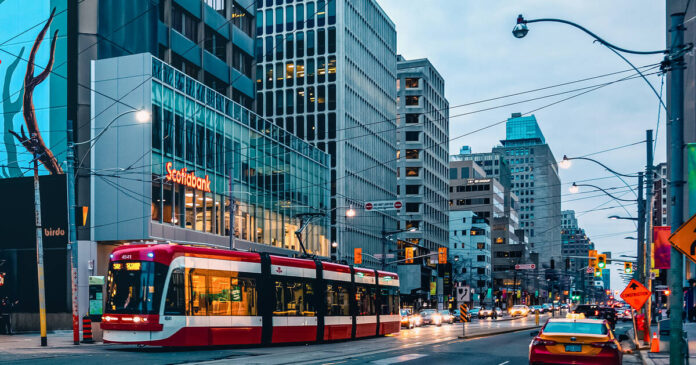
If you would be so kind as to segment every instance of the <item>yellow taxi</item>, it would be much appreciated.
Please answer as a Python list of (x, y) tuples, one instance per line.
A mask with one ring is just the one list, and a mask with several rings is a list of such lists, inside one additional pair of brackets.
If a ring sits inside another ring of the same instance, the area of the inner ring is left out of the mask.
[(529, 347), (529, 364), (577, 364), (608, 365), (621, 364), (623, 352), (620, 343), (615, 337), (606, 320), (592, 319), (586, 319), (579, 316), (563, 319), (549, 319), (538, 333), (533, 333), (535, 336)]

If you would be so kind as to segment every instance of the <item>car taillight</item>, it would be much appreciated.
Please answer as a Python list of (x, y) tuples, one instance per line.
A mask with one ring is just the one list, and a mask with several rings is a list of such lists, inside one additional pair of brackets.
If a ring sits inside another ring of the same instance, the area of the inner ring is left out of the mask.
[(558, 343), (552, 340), (545, 340), (537, 337), (533, 340), (532, 345), (533, 346), (552, 346), (557, 344)]
[(594, 315), (597, 316), (598, 316), (599, 312), (597, 311), (595, 311)]
[(608, 342), (595, 342), (590, 344), (591, 347), (600, 348), (606, 348), (608, 349), (617, 350), (618, 348), (614, 342), (610, 341)]

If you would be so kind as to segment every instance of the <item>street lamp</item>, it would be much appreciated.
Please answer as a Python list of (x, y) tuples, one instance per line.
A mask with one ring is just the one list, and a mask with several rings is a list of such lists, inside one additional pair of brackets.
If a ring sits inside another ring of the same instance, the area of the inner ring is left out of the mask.
[[(660, 96), (642, 73), (619, 52), (640, 55), (665, 54), (661, 67), (663, 72), (670, 72), (670, 106), (668, 110), (668, 120), (672, 121), (668, 127), (668, 131), (671, 140), (668, 152), (670, 159), (670, 165), (678, 167), (670, 169), (670, 182), (682, 182), (684, 178), (683, 160), (684, 132), (684, 55), (693, 48), (693, 43), (685, 44), (684, 39), (684, 12), (670, 14), (671, 23), (669, 48), (655, 51), (634, 51), (618, 47), (606, 41), (594, 33), (575, 23), (566, 20), (550, 18), (527, 20), (520, 14), (517, 19), (517, 23), (513, 30), (513, 35), (517, 38), (523, 38), (528, 32), (527, 24), (535, 22), (553, 22), (566, 24), (581, 30), (611, 50), (629, 64), (641, 75), (661, 101)], [(682, 361), (683, 343), (683, 336), (681, 283), (683, 282), (683, 265), (682, 254), (673, 248), (672, 252), (673, 258), (669, 272), (672, 297), (670, 303), (671, 316), (670, 321), (671, 332), (670, 337), (670, 363), (678, 363)], [(677, 185), (675, 189), (670, 189), (670, 195), (672, 203), (672, 230), (677, 229), (684, 222), (683, 211), (684, 202), (682, 185)], [(648, 301), (646, 312), (648, 319), (645, 324), (649, 326), (650, 302)], [(652, 171), (648, 171), (649, 180), (652, 175)], [(650, 291), (650, 282), (648, 287)]]
[(576, 184), (574, 181), (573, 183), (569, 189), (570, 192), (574, 194), (579, 192), (579, 188), (582, 187), (589, 187), (594, 188), (601, 191), (613, 199), (618, 201), (635, 202), (636, 202), (636, 199), (626, 199), (617, 197), (613, 195), (606, 190), (598, 186), (589, 184)]
[(351, 218), (355, 216), (356, 214), (355, 210), (353, 208), (351, 204), (348, 210), (346, 210), (346, 217), (351, 217)]

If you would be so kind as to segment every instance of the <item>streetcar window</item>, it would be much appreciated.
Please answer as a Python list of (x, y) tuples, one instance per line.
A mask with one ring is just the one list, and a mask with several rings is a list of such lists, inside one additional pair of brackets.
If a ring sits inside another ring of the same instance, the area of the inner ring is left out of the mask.
[(213, 316), (227, 316), (231, 315), (231, 298), (230, 294), (231, 284), (229, 276), (224, 275), (211, 274), (209, 277), (208, 287), (209, 309), (209, 314)]
[(106, 312), (124, 314), (158, 314), (167, 268), (165, 265), (153, 262), (127, 262), (126, 265), (112, 264), (107, 277), (107, 291)]
[(356, 285), (356, 302), (358, 315), (376, 315), (376, 295), (374, 286), (360, 285)]
[(185, 315), (185, 281), (184, 270), (181, 268), (177, 268), (172, 271), (165, 303), (164, 314), (167, 315)]
[(257, 299), (256, 280), (251, 278), (235, 277), (230, 278), (231, 286), (231, 294), (230, 298), (231, 302), (231, 315), (236, 316), (256, 316), (258, 312)]
[(381, 304), (380, 315), (394, 315), (398, 314), (399, 306), (399, 296), (398, 289), (394, 287), (381, 287)]
[(189, 272), (187, 284), (188, 291), (186, 291), (188, 304), (187, 309), (187, 315), (198, 315), (203, 316), (207, 315), (207, 304), (206, 277), (203, 273), (199, 273), (194, 269), (187, 269)]
[(350, 316), (350, 295), (346, 285), (337, 283), (328, 283), (326, 290), (326, 300), (327, 316)]
[(293, 281), (277, 280), (275, 283), (275, 292), (276, 304), (273, 316), (316, 316), (316, 311), (314, 303), (315, 299), (312, 284)]

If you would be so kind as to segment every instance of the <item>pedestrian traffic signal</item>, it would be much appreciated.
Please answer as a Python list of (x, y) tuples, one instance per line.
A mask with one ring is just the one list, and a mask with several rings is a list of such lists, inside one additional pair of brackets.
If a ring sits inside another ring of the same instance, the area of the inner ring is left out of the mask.
[(606, 266), (606, 254), (599, 254), (597, 257), (597, 266), (602, 269), (604, 269)]
[(631, 262), (625, 262), (624, 265), (624, 272), (627, 274), (631, 274), (633, 273), (632, 264)]
[(438, 263), (441, 264), (446, 264), (447, 262), (447, 248), (445, 247), (439, 247), (438, 250)]
[(362, 248), (354, 248), (354, 264), (362, 264)]
[(414, 253), (415, 247), (406, 247), (405, 250), (405, 263), (410, 264), (414, 262)]
[(602, 275), (602, 271), (601, 269), (597, 269), (596, 271), (595, 269), (594, 276), (596, 277), (600, 277), (601, 279)]

